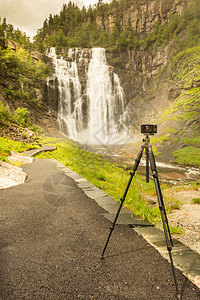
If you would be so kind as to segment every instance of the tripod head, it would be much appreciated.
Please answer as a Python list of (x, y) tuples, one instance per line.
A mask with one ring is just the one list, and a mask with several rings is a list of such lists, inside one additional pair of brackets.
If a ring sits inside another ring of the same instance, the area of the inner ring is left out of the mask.
[(150, 140), (148, 133), (143, 140), (144, 146), (147, 147), (149, 146)]
[(144, 150), (145, 148), (146, 160), (146, 182), (149, 183), (149, 151), (150, 139), (148, 134), (147, 133), (144, 139), (143, 138), (143, 143), (144, 143), (142, 147)]
[(144, 133), (146, 135), (144, 139), (143, 140), (144, 144), (143, 144), (142, 148), (145, 149), (146, 157), (146, 182), (149, 183), (149, 152), (150, 140), (149, 135), (154, 135), (154, 133), (157, 133), (157, 125), (155, 124), (142, 124), (141, 127), (141, 133)]

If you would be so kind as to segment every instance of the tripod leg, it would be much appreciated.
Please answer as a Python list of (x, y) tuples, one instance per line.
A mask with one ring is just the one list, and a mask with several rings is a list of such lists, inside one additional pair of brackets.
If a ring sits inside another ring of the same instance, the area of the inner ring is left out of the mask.
[(149, 151), (148, 147), (145, 147), (146, 161), (146, 183), (149, 183)]
[(159, 206), (160, 211), (162, 220), (165, 237), (167, 248), (169, 254), (172, 270), (174, 281), (178, 299), (180, 296), (178, 286), (176, 278), (175, 269), (171, 252), (172, 251), (172, 247), (173, 245), (170, 231), (166, 213), (162, 195), (158, 178), (158, 174), (156, 169), (156, 165), (154, 155), (152, 150), (152, 146), (150, 144), (149, 149), (150, 149), (149, 153), (150, 163), (156, 190)]
[(121, 200), (121, 202), (116, 215), (113, 223), (111, 227), (110, 228), (110, 232), (107, 239), (105, 246), (102, 253), (101, 259), (105, 258), (104, 257), (104, 254), (106, 250), (108, 244), (111, 236), (114, 229), (119, 215), (124, 202), (130, 186), (132, 180), (134, 176), (139, 164), (143, 153), (144, 148), (142, 145), (142, 148), (140, 152), (138, 154), (133, 167), (133, 171), (129, 174), (131, 175), (125, 191), (123, 197), (119, 200)]

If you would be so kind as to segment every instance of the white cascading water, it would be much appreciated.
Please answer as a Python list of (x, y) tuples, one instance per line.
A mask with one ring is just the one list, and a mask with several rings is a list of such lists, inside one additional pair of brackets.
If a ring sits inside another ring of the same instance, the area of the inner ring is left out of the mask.
[[(59, 95), (58, 112), (58, 116), (60, 127), (60, 131), (66, 133), (67, 130), (67, 134), (71, 139), (78, 140), (78, 135), (83, 129), (82, 101), (81, 90), (81, 85), (79, 80), (77, 67), (76, 62), (69, 62), (65, 61), (62, 57), (58, 60), (56, 53), (55, 48), (51, 48), (48, 56), (52, 58), (55, 69), (55, 75), (58, 81)], [(72, 49), (69, 49), (68, 57), (72, 57)]]
[[(92, 48), (92, 57), (88, 66), (87, 81), (87, 91), (86, 89), (87, 99), (85, 113), (87, 117), (83, 118), (82, 104), (81, 85), (79, 79), (76, 61), (81, 62), (83, 54), (83, 49), (80, 55), (77, 49), (69, 49), (68, 56), (72, 62), (68, 62), (61, 58), (58, 59), (54, 48), (51, 48), (48, 55), (52, 58), (55, 69), (55, 75), (57, 78), (59, 90), (58, 116), (60, 125), (60, 131), (66, 133), (71, 139), (82, 142), (108, 144), (119, 143), (122, 141), (125, 136), (125, 127), (123, 124), (123, 116), (125, 109), (123, 93), (123, 89), (121, 88), (118, 76), (110, 70), (106, 62), (105, 49), (101, 48)], [(83, 124), (83, 119), (88, 120), (88, 124)]]
[(98, 140), (102, 143), (108, 144), (109, 143), (113, 143), (116, 138), (118, 139), (120, 128), (120, 117), (124, 112), (124, 104), (123, 89), (121, 88), (118, 76), (113, 72), (109, 71), (109, 67), (106, 62), (105, 49), (101, 48), (92, 48), (92, 58), (89, 65), (88, 71), (87, 94), (88, 100), (89, 122), (88, 126), (90, 134), (90, 136)]

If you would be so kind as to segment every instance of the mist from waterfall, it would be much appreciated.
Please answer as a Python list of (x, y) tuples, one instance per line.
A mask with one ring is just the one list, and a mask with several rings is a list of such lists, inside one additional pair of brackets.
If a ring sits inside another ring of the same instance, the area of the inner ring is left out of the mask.
[[(123, 90), (120, 84), (119, 78), (106, 63), (105, 49), (101, 48), (95, 48), (91, 49), (91, 57), (86, 74), (87, 78), (85, 103), (83, 103), (82, 90), (79, 78), (77, 64), (82, 61), (84, 53), (84, 48), (81, 52), (77, 49), (68, 49), (68, 58), (71, 61), (67, 61), (62, 58), (57, 58), (55, 48), (51, 48), (48, 55), (52, 58), (55, 69), (55, 76), (57, 79), (59, 92), (58, 115), (60, 127), (60, 131), (67, 135), (71, 139), (84, 143), (95, 144), (115, 144), (122, 143), (126, 134), (126, 129), (123, 123), (123, 116), (125, 111), (125, 107), (123, 94)], [(83, 123), (87, 121), (87, 125)]]

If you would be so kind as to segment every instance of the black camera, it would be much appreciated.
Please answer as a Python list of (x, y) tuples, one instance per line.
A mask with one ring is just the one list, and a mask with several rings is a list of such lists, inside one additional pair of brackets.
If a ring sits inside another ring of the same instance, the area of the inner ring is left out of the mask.
[(155, 124), (142, 124), (141, 127), (141, 133), (147, 134), (151, 134), (152, 135), (156, 133), (157, 133), (157, 125)]

